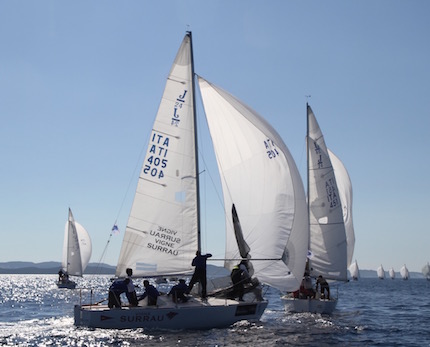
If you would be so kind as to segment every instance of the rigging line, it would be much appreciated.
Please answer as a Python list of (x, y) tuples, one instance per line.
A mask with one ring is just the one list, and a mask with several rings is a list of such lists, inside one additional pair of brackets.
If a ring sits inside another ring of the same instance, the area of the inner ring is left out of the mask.
[(208, 263), (210, 261), (243, 261), (241, 260), (250, 261), (279, 261), (283, 259), (281, 258), (229, 258), (225, 259), (219, 258), (211, 258), (207, 259)]

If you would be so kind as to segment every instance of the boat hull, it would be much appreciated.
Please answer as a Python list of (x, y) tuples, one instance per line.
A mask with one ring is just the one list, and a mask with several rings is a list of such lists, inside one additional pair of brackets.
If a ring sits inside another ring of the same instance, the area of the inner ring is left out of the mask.
[(326, 299), (302, 299), (294, 298), (287, 296), (283, 296), (281, 299), (283, 304), (286, 311), (290, 312), (301, 313), (306, 312), (324, 314), (331, 314), (335, 310), (337, 303), (337, 298), (328, 300)]
[(186, 303), (176, 304), (167, 302), (167, 300), (156, 306), (149, 306), (127, 307), (109, 309), (106, 305), (75, 305), (74, 312), (74, 322), (76, 326), (80, 326), (94, 328), (127, 329), (137, 328), (178, 330), (189, 329), (202, 329), (219, 328), (229, 326), (240, 320), (246, 320), (255, 321), (259, 320), (269, 302), (265, 301), (255, 302), (250, 303), (231, 300), (213, 298), (209, 298), (206, 302), (198, 299), (193, 299)]
[(59, 281), (56, 283), (58, 288), (73, 289), (75, 289), (77, 284), (73, 281), (63, 282)]

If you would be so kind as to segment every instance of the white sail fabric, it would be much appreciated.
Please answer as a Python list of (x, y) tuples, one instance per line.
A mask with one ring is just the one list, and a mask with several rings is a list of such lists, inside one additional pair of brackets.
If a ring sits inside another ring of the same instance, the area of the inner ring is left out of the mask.
[(343, 218), (345, 226), (347, 245), (347, 266), (349, 267), (352, 261), (355, 244), (355, 237), (352, 214), (352, 201), (353, 197), (351, 180), (347, 171), (341, 160), (332, 152), (328, 149), (329, 156), (334, 170), (337, 185), (339, 192), (341, 203), (342, 204)]
[(422, 273), (423, 275), (426, 279), (430, 279), (430, 265), (428, 262), (422, 269)]
[(378, 278), (383, 279), (385, 278), (385, 273), (384, 269), (382, 265), (380, 265), (377, 269), (377, 274)]
[(195, 138), (192, 51), (190, 33), (187, 33), (177, 54), (169, 74), (150, 138), (147, 151), (138, 182), (135, 196), (126, 228), (116, 272), (116, 276), (125, 276), (125, 268), (132, 268), (135, 276), (153, 276), (189, 272), (191, 268), (191, 262), (198, 247), (198, 222), (197, 173), (195, 153)]
[(78, 236), (80, 251), (81, 255), (82, 273), (85, 271), (90, 260), (92, 252), (92, 245), (90, 237), (88, 233), (82, 225), (77, 222), (75, 222), (76, 229)]
[(359, 269), (357, 261), (355, 260), (349, 267), (350, 274), (352, 279), (358, 279), (359, 277)]
[(408, 279), (409, 277), (409, 272), (405, 264), (404, 266), (402, 266), (400, 270), (400, 274), (403, 279)]
[(82, 225), (75, 221), (71, 209), (69, 209), (69, 215), (65, 227), (65, 234), (63, 248), (62, 269), (70, 275), (75, 276), (81, 276), (86, 268), (90, 259), (92, 251), (92, 246), (90, 237), (88, 233)]
[[(226, 259), (236, 259), (240, 257), (233, 229), (231, 210), (234, 202), (239, 217), (245, 241), (251, 249), (250, 253), (256, 276), (262, 281), (284, 291), (293, 291), (299, 288), (304, 271), (308, 244), (306, 200), (302, 181), (294, 161), (282, 139), (270, 124), (249, 107), (222, 89), (199, 77), (200, 90), (221, 176), (223, 191), (226, 220)], [(237, 262), (226, 262), (225, 266), (229, 268), (238, 263)]]
[(391, 279), (395, 279), (395, 272), (393, 268), (390, 268), (389, 273), (389, 275)]
[(308, 191), (310, 240), (310, 255), (309, 260), (311, 277), (322, 275), (328, 279), (341, 280), (347, 281), (347, 242), (340, 195), (334, 171), (324, 139), (323, 135), (312, 110), (308, 104), (307, 108), (308, 120)]

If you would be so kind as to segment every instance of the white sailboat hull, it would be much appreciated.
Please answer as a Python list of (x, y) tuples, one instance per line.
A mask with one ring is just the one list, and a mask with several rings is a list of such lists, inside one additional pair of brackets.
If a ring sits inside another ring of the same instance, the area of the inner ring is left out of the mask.
[(337, 303), (337, 298), (333, 299), (301, 299), (295, 298), (288, 296), (282, 296), (281, 299), (284, 305), (285, 311), (289, 312), (300, 313), (307, 312), (312, 313), (327, 314), (331, 314), (335, 310)]
[(163, 329), (174, 330), (197, 329), (205, 329), (225, 327), (242, 320), (256, 321), (260, 319), (268, 303), (267, 301), (253, 302), (238, 302), (233, 300), (212, 298), (208, 298), (207, 302), (203, 302), (199, 299), (195, 298), (185, 303), (174, 304), (170, 299), (158, 297), (158, 306), (144, 306), (132, 307), (124, 306), (120, 309), (116, 308), (110, 309), (105, 305), (75, 305), (74, 312), (75, 325), (93, 328), (124, 329), (142, 328), (149, 329)]

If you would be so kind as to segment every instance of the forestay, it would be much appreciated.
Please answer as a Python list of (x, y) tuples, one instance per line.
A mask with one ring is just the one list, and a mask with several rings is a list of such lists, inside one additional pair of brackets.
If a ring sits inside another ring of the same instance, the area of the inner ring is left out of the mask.
[[(297, 290), (303, 275), (308, 243), (306, 202), (303, 185), (295, 163), (284, 142), (272, 126), (253, 110), (230, 94), (199, 76), (199, 85), (220, 173), (223, 191), (226, 221), (226, 259), (241, 259), (233, 230), (231, 211), (233, 202), (239, 216), (244, 237), (251, 250), (251, 259), (258, 279), (283, 291)], [(225, 266), (230, 269), (238, 262), (236, 261), (226, 262)]]
[(324, 138), (317, 121), (309, 105), (307, 106), (308, 124), (308, 185), (309, 217), (310, 239), (310, 256), (309, 261), (312, 276), (322, 275), (329, 279), (342, 280), (347, 281), (347, 246), (346, 235), (341, 200), (333, 168)]
[(116, 276), (125, 276), (125, 268), (132, 268), (135, 276), (151, 276), (184, 273), (191, 270), (191, 262), (198, 247), (198, 201), (197, 164), (195, 158), (194, 112), (193, 108), (194, 98), (192, 84), (193, 73), (190, 35), (186, 35), (178, 52), (168, 77), (163, 95), (150, 137), (147, 151), (138, 182), (136, 191), (124, 237), (116, 272)]

